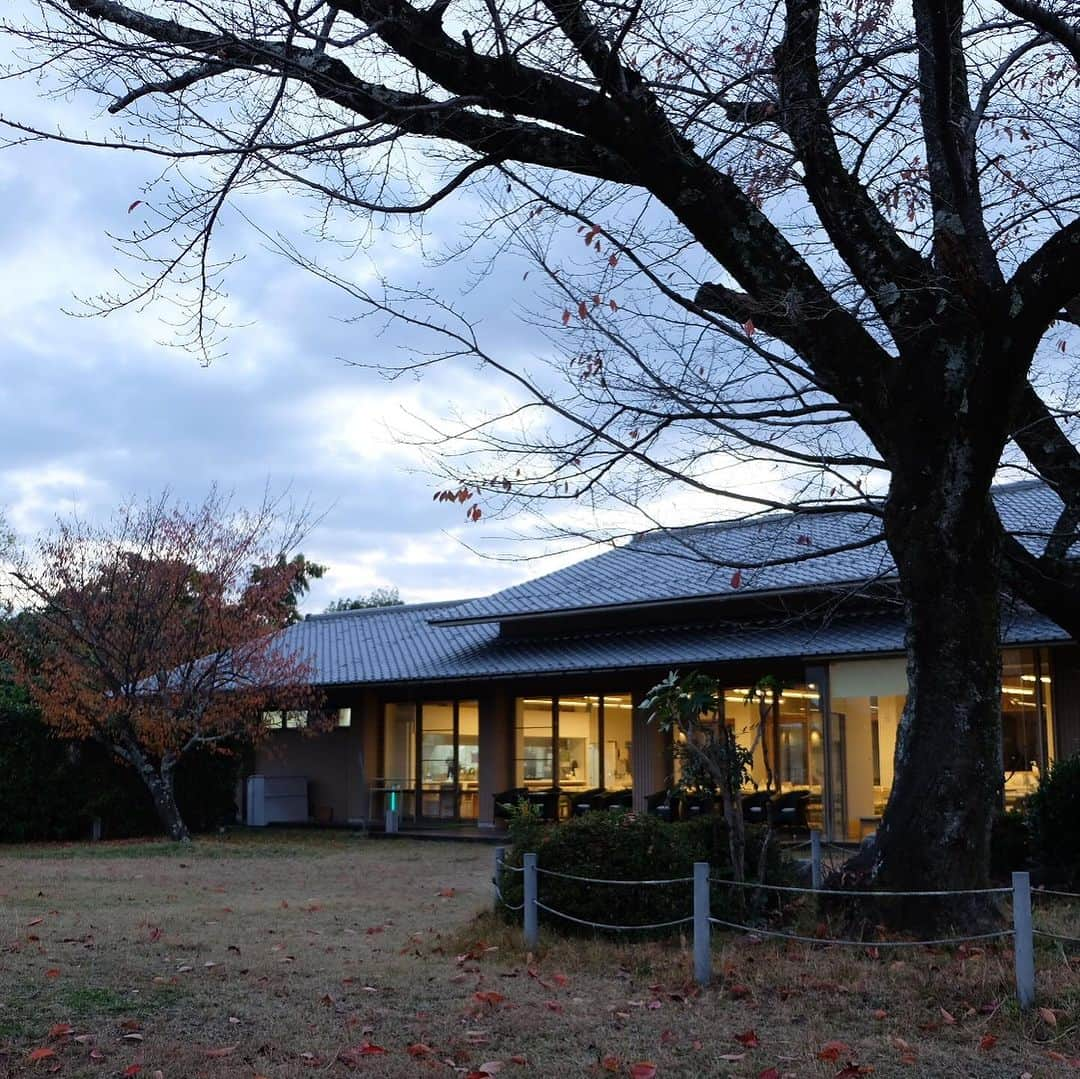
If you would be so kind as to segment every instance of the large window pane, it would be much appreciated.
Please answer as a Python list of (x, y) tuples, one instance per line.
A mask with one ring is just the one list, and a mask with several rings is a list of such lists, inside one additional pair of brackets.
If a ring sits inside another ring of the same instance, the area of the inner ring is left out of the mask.
[(479, 806), (478, 795), (479, 771), (479, 707), (477, 701), (460, 701), (458, 705), (458, 776), (460, 789), (459, 800), (459, 815), (466, 819), (477, 819)]
[(457, 766), (454, 754), (453, 719), (453, 702), (425, 702), (421, 709), (421, 763), (422, 813), (425, 817), (447, 818), (455, 816), (455, 791)]
[(560, 698), (558, 702), (558, 730), (559, 734), (558, 775), (558, 786), (570, 789), (591, 789), (601, 786), (600, 774), (599, 698), (594, 697), (575, 697), (571, 698)]
[(413, 796), (416, 779), (415, 755), (416, 745), (416, 706), (411, 703), (394, 703), (386, 705), (384, 713), (384, 785), (402, 792), (400, 800), (395, 799), (395, 807), (404, 816), (413, 816), (415, 812)]
[(518, 698), (516, 708), (515, 742), (516, 782), (517, 786), (548, 787), (554, 785), (553, 703), (551, 698)]
[(628, 790), (632, 785), (631, 751), (633, 708), (630, 695), (604, 696), (604, 744), (603, 749), (604, 771), (602, 786), (610, 790)]
[(1033, 650), (1009, 649), (1002, 653), (1002, 752), (1005, 777), (1005, 798), (1008, 806), (1031, 793), (1038, 784), (1040, 774), (1048, 757), (1045, 739), (1049, 724), (1045, 722), (1042, 706), (1049, 696), (1049, 688)]

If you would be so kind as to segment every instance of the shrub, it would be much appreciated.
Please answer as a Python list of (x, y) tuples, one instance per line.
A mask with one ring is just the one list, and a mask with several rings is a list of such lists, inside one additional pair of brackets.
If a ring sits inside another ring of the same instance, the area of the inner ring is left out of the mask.
[[(695, 861), (709, 861), (713, 878), (731, 877), (726, 828), (721, 816), (713, 815), (687, 822), (667, 823), (657, 817), (621, 811), (592, 812), (560, 824), (543, 825), (521, 810), (511, 816), (511, 846), (506, 857), (508, 866), (521, 867), (525, 852), (536, 852), (538, 869), (603, 880), (628, 881), (681, 879), (682, 883), (667, 885), (641, 885), (593, 884), (540, 873), (538, 884), (540, 902), (574, 918), (601, 924), (652, 925), (688, 917), (692, 910), (692, 874)], [(746, 890), (716, 884), (712, 889), (711, 908), (715, 916), (745, 916)], [(523, 896), (522, 874), (509, 871), (503, 873), (502, 892), (507, 905), (521, 904)], [(771, 846), (767, 879), (774, 883), (785, 878), (780, 850)], [(756, 829), (747, 829), (748, 863), (755, 868), (763, 836)], [(553, 915), (542, 916), (565, 931), (591, 931)]]
[[(100, 818), (105, 837), (118, 838), (156, 834), (162, 831), (147, 790), (130, 767), (115, 759), (104, 747), (92, 742), (73, 742), (60, 739), (43, 722), (23, 689), (0, 681), (0, 842), (84, 839), (90, 835), (93, 818)], [(177, 771), (177, 798), (181, 811), (192, 831), (206, 831), (231, 822), (236, 812), (232, 803), (241, 760), (237, 754), (201, 751), (181, 761)]]
[(1027, 800), (1027, 811), (1030, 827), (1033, 859), (1045, 880), (1074, 887), (1080, 884), (1080, 813), (1080, 754), (1054, 762), (1042, 776), (1038, 788)]

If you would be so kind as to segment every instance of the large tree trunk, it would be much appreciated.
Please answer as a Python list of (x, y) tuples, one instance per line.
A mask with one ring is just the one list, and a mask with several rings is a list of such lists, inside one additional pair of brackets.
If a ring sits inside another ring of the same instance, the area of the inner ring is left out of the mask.
[[(875, 886), (905, 890), (975, 889), (987, 885), (992, 818), (1000, 805), (1003, 785), (1000, 706), (1000, 555), (994, 518), (986, 491), (960, 471), (949, 483), (925, 474), (909, 484), (895, 474), (886, 509), (886, 534), (898, 566), (905, 607), (909, 693), (897, 737), (894, 783), (873, 849), (872, 876)], [(881, 911), (890, 921), (926, 925), (957, 921), (983, 909), (978, 901), (907, 903), (889, 901)]]
[(158, 768), (138, 749), (130, 746), (125, 749), (125, 757), (132, 762), (151, 795), (157, 814), (165, 832), (172, 839), (179, 842), (190, 842), (190, 833), (180, 813), (175, 796), (175, 768), (178, 760), (170, 754), (166, 754)]

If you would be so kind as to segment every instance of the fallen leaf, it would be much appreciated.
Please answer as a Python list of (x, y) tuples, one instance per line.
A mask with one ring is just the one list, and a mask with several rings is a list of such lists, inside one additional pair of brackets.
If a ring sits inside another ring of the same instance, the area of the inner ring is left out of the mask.
[(1038, 1009), (1040, 1017), (1049, 1025), (1056, 1027), (1058, 1023), (1057, 1015), (1051, 1008), (1041, 1007)]
[(53, 1039), (66, 1037), (74, 1033), (74, 1028), (71, 1024), (65, 1023), (56, 1023), (50, 1030), (49, 1037)]
[(833, 1040), (826, 1043), (819, 1051), (817, 1055), (818, 1059), (831, 1062), (839, 1060), (840, 1056), (850, 1053), (850, 1048), (847, 1044), (837, 1040)]
[(61, 972), (59, 968), (51, 968), (45, 971), (45, 977), (51, 979), (55, 979), (60, 977)]
[(652, 1062), (644, 1061), (630, 1065), (629, 1070), (630, 1079), (654, 1079), (657, 1073), (657, 1065)]
[(979, 1049), (982, 1050), (987, 1051), (993, 1048), (997, 1042), (997, 1037), (988, 1033), (983, 1036), (979, 1043)]
[(622, 1064), (620, 1058), (611, 1055), (607, 1055), (601, 1060), (600, 1065), (603, 1070), (610, 1072), (622, 1072)]
[(415, 1058), (424, 1057), (430, 1055), (434, 1052), (432, 1048), (423, 1043), (415, 1043), (407, 1046), (406, 1051), (409, 1055)]
[(956, 1023), (955, 1017), (942, 1006), (939, 1010), (943, 1021), (948, 1025), (952, 1025)]
[(32, 1063), (36, 1063), (47, 1059), (54, 1058), (58, 1055), (54, 1049), (47, 1047), (39, 1047), (30, 1052), (27, 1059)]
[(142, 1069), (140, 1065), (134, 1063), (125, 1068), (121, 1075), (126, 1079), (128, 1079), (140, 1073)]
[(478, 1002), (496, 1006), (504, 1001), (505, 997), (500, 993), (493, 991), (478, 991), (474, 993), (474, 997)]
[(759, 1046), (760, 1042), (756, 1033), (752, 1028), (734, 1036), (734, 1040), (748, 1048), (755, 1048)]

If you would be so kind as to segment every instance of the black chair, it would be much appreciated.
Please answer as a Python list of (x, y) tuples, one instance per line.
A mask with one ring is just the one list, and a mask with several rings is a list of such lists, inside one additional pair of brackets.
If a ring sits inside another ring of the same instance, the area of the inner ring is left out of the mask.
[(542, 818), (546, 821), (558, 821), (567, 819), (571, 815), (572, 805), (570, 795), (562, 791), (557, 786), (549, 789), (529, 790), (526, 796), (531, 805), (538, 809)]
[(770, 817), (773, 827), (795, 829), (808, 829), (808, 809), (810, 802), (810, 792), (806, 790), (793, 790), (777, 796), (770, 804)]
[(682, 807), (682, 815), (679, 819), (690, 819), (695, 817), (712, 815), (715, 807), (715, 799), (712, 794), (699, 793), (695, 794), (688, 794), (681, 799)]
[(633, 794), (632, 789), (627, 788), (615, 791), (605, 792), (598, 807), (608, 810), (613, 809), (632, 809), (633, 805)]
[(511, 810), (523, 799), (527, 799), (529, 792), (526, 787), (517, 787), (493, 795), (494, 803), (494, 818), (508, 820), (511, 815)]
[(765, 824), (769, 819), (769, 809), (771, 798), (771, 793), (767, 791), (757, 791), (742, 798), (742, 811), (744, 822), (752, 824)]
[(581, 816), (593, 810), (603, 808), (602, 803), (604, 796), (604, 788), (593, 788), (572, 795), (573, 812), (574, 816)]
[(671, 820), (671, 792), (665, 788), (646, 797), (646, 813), (659, 816), (666, 820)]

